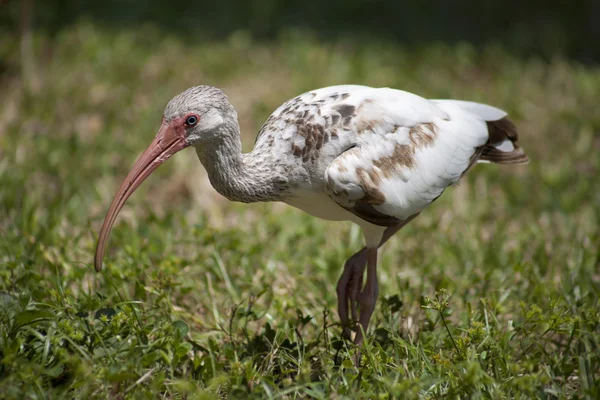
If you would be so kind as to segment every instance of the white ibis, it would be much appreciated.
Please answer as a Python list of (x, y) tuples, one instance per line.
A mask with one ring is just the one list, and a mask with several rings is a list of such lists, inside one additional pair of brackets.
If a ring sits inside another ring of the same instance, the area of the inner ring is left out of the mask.
[[(516, 128), (504, 111), (487, 105), (457, 100), (429, 100), (401, 90), (350, 85), (323, 88), (302, 94), (284, 103), (267, 120), (260, 130), (253, 151), (242, 154), (237, 113), (221, 90), (210, 86), (194, 86), (173, 98), (165, 109), (161, 126), (154, 140), (137, 161), (116, 194), (101, 228), (95, 256), (95, 269), (101, 270), (109, 233), (119, 211), (132, 193), (156, 168), (180, 150), (193, 145), (215, 189), (230, 200), (244, 202), (281, 201), (325, 220), (348, 220), (360, 225), (364, 234), (366, 246), (347, 260), (337, 286), (339, 314), (346, 337), (355, 329), (354, 343), (360, 344), (367, 329), (378, 296), (377, 253), (380, 246), (442, 194), (446, 188), (456, 182), (477, 162), (525, 163), (529, 160), (518, 144)], [(365, 267), (367, 271), (364, 287), (363, 278)]]

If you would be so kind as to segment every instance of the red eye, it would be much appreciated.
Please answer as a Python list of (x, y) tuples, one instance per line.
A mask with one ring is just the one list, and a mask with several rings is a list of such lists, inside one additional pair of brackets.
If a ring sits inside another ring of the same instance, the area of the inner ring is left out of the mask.
[(196, 115), (190, 115), (186, 117), (185, 123), (188, 127), (192, 127), (196, 125), (198, 123), (199, 119), (200, 118)]

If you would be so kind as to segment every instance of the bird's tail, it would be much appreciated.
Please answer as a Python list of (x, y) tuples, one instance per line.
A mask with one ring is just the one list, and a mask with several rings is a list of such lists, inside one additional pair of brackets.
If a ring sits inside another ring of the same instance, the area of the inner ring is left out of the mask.
[(486, 121), (489, 134), (489, 141), (484, 145), (478, 161), (498, 163), (501, 164), (517, 164), (528, 163), (529, 159), (525, 152), (518, 144), (518, 136), (516, 128), (513, 122), (506, 117), (493, 121)]
[(508, 119), (506, 111), (484, 104), (474, 102), (457, 100), (431, 100), (436, 104), (442, 106), (451, 104), (476, 115), (486, 121), (488, 130), (489, 138), (487, 142), (474, 154), (478, 162), (490, 162), (502, 164), (520, 164), (529, 162), (528, 157), (518, 143), (518, 136), (516, 127), (512, 121)]

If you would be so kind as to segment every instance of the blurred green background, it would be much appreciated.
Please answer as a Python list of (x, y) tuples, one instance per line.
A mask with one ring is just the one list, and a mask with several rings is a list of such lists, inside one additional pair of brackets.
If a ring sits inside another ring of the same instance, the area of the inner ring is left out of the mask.
[[(597, 61), (600, 56), (600, 49), (592, 43), (600, 41), (600, 4), (593, 0), (566, 1), (562, 0), (532, 1), (507, 0), (503, 1), (479, 1), (469, 0), (443, 1), (335, 0), (331, 1), (307, 0), (299, 2), (280, 0), (259, 0), (255, 1), (229, 0), (211, 2), (176, 0), (165, 2), (145, 0), (119, 0), (97, 1), (73, 0), (34, 1), (36, 27), (54, 35), (83, 18), (109, 29), (133, 29), (145, 24), (152, 24), (192, 42), (209, 38), (218, 40), (242, 29), (256, 39), (273, 39), (292, 29), (306, 30), (327, 41), (348, 37), (354, 40), (386, 39), (409, 46), (420, 46), (435, 42), (454, 44), (465, 41), (478, 46), (497, 44), (523, 56), (539, 55), (551, 57), (558, 53), (581, 60)], [(9, 1), (8, 10), (2, 17), (2, 21), (15, 30), (18, 25), (19, 1)]]
[[(239, 1), (201, 2), (0, 0), (0, 397), (9, 398), (471, 398), (598, 398), (600, 394), (600, 232), (600, 68), (600, 3), (596, 1), (411, 2), (371, 1)], [(233, 205), (214, 192), (193, 151), (183, 151), (156, 172), (127, 203), (112, 233), (103, 273), (96, 275), (91, 264), (97, 232), (115, 191), (135, 159), (153, 138), (168, 99), (192, 85), (207, 84), (222, 87), (239, 113), (244, 149), (248, 152), (263, 121), (285, 100), (310, 89), (344, 83), (396, 87), (430, 98), (453, 98), (485, 102), (506, 110), (517, 125), (531, 164), (520, 166), (479, 165), (381, 250), (380, 296), (361, 366), (354, 366), (352, 344), (340, 340), (334, 287), (344, 261), (363, 245), (359, 230), (349, 224), (320, 221), (279, 204)]]

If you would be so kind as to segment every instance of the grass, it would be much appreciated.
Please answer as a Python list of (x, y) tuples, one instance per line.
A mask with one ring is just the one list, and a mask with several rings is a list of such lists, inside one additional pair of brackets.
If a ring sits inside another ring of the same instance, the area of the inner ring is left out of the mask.
[[(1, 32), (0, 181), (0, 393), (6, 398), (420, 398), (598, 398), (600, 392), (599, 224), (600, 220), (600, 70), (558, 58), (550, 60), (516, 58), (493, 45), (479, 53), (467, 44), (451, 47), (436, 44), (411, 52), (390, 43), (323, 43), (293, 32), (272, 43), (256, 43), (240, 32), (221, 42), (197, 42), (168, 35), (151, 27), (117, 33), (82, 22), (65, 29), (52, 39), (38, 33), (34, 38), (37, 59), (35, 84), (30, 87), (19, 78), (18, 41), (12, 32)], [(349, 224), (324, 222), (278, 204), (239, 205), (226, 202), (212, 190), (193, 150), (182, 153), (164, 166), (129, 200), (112, 234), (104, 272), (96, 274), (91, 266), (97, 232), (113, 194), (135, 159), (153, 137), (168, 99), (195, 83), (222, 86), (238, 110), (247, 150), (264, 119), (283, 101), (307, 89), (346, 82), (402, 88), (429, 97), (467, 99), (495, 104), (513, 115), (532, 163), (523, 167), (480, 165), (385, 246), (381, 253), (380, 297), (359, 367), (352, 362), (355, 348), (340, 339), (334, 287), (344, 260), (363, 245), (359, 230)]]

